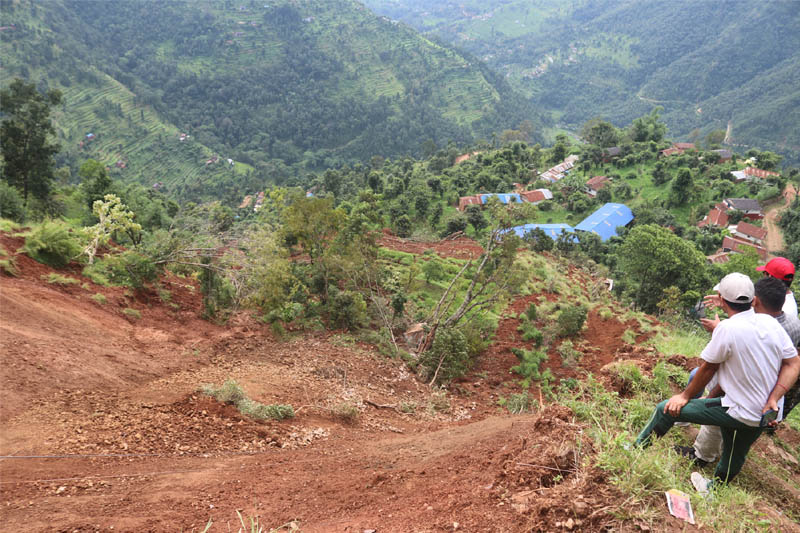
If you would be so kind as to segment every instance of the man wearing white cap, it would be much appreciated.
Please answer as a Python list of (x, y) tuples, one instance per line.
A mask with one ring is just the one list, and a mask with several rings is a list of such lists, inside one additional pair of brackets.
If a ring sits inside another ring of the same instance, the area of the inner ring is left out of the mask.
[[(649, 423), (636, 439), (636, 446), (648, 446), (654, 433), (661, 437), (678, 421), (720, 426), (723, 438), (723, 451), (714, 475), (716, 480), (727, 482), (734, 478), (742, 468), (750, 447), (762, 433), (761, 421), (763, 413), (779, 410), (778, 402), (794, 383), (800, 371), (800, 359), (788, 335), (775, 319), (765, 314), (756, 314), (752, 308), (755, 287), (749, 277), (737, 272), (724, 277), (718, 287), (722, 305), (729, 318), (720, 322), (714, 330), (711, 340), (700, 355), (703, 361), (695, 377), (683, 392), (658, 404)], [(716, 372), (720, 388), (725, 391), (724, 397), (691, 399), (703, 390)]]

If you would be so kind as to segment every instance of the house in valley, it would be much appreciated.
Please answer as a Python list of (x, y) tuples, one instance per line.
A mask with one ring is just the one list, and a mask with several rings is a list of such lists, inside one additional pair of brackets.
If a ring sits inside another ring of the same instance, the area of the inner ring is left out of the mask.
[(728, 198), (723, 201), (728, 210), (742, 211), (744, 217), (753, 220), (758, 220), (763, 218), (764, 216), (762, 209), (758, 200), (749, 198)]
[(696, 226), (701, 228), (707, 226), (728, 227), (729, 217), (727, 214), (727, 206), (723, 203), (719, 203), (712, 208), (709, 212)]
[(595, 197), (599, 191), (611, 183), (611, 178), (604, 176), (595, 176), (587, 181), (585, 188), (585, 192), (591, 196), (591, 197)]
[(667, 149), (659, 151), (659, 157), (667, 157), (673, 155), (680, 155), (687, 151), (692, 150), (696, 150), (696, 147), (694, 143), (673, 143), (671, 147)]
[(761, 245), (766, 238), (768, 233), (767, 229), (762, 227), (757, 226), (741, 220), (737, 225), (730, 228), (732, 236), (738, 237), (756, 244)]

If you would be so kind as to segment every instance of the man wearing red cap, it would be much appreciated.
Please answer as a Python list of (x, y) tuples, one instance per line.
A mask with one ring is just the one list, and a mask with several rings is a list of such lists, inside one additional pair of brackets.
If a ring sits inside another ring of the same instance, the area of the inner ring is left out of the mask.
[(778, 279), (784, 282), (786, 289), (786, 299), (782, 310), (789, 316), (798, 318), (798, 305), (790, 288), (795, 274), (795, 267), (792, 262), (785, 258), (781, 257), (777, 257), (769, 261), (766, 265), (757, 267), (756, 270), (764, 272), (764, 274)]

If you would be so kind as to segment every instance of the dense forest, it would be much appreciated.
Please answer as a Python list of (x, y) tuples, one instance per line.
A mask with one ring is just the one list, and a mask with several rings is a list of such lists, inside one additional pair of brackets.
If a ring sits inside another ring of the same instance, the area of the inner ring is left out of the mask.
[[(475, 59), (419, 37), (413, 30), (378, 17), (353, 1), (302, 4), (287, 2), (161, 2), (88, 2), (64, 0), (41, 5), (34, 2), (3, 2), (3, 15), (12, 26), (1, 35), (7, 75), (36, 81), (41, 89), (61, 88), (65, 95), (62, 112), (55, 115), (59, 136), (68, 146), (61, 156), (74, 175), (86, 156), (105, 162), (119, 178), (147, 184), (162, 182), (174, 196), (189, 199), (220, 198), (231, 204), (257, 182), (301, 181), (307, 172), (368, 159), (373, 156), (421, 155), (452, 141), (462, 145), (526, 123), (526, 140), (539, 141), (545, 119), (499, 77)], [(220, 164), (231, 158), (234, 166)]]

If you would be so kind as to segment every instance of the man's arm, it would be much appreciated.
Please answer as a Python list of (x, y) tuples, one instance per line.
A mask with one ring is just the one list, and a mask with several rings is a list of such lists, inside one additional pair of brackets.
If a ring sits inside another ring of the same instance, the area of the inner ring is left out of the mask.
[(711, 363), (703, 361), (692, 381), (689, 383), (684, 391), (670, 398), (664, 408), (664, 413), (673, 416), (677, 416), (689, 400), (703, 391), (708, 383), (716, 372), (720, 365), (717, 363)]
[[(800, 373), (800, 357), (796, 356), (787, 359), (783, 359), (777, 382), (771, 392), (766, 404), (762, 410), (763, 413), (769, 410), (778, 410), (777, 402), (795, 383)], [(770, 425), (777, 425), (777, 421), (773, 421)]]

